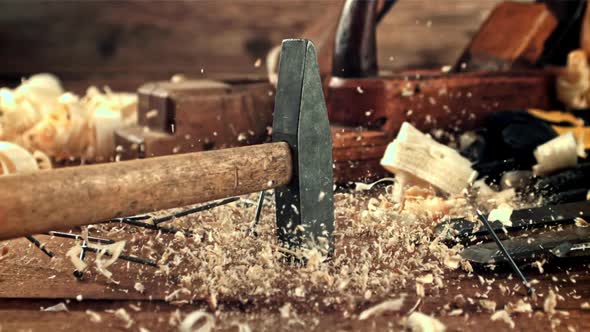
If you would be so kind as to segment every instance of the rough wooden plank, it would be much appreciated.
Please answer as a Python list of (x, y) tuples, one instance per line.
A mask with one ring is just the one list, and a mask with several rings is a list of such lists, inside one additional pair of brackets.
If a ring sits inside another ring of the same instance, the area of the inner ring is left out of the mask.
[(255, 59), (263, 58), (269, 49), (284, 38), (297, 36), (308, 23), (320, 17), (324, 11), (333, 6), (339, 6), (340, 0), (324, 1), (291, 1), (285, 4), (272, 1), (242, 1), (234, 2), (204, 1), (175, 1), (147, 4), (142, 1), (25, 2), (11, 1), (3, 4), (3, 9), (0, 15), (0, 39), (3, 45), (0, 51), (0, 72), (5, 76), (28, 74), (41, 71), (51, 71), (66, 79), (86, 78), (93, 77), (95, 73), (112, 77), (123, 77), (129, 73), (139, 76), (144, 80), (165, 79), (176, 73), (200, 75), (204, 72), (229, 73), (265, 73), (265, 67), (254, 68)]
[(502, 1), (494, 0), (466, 1), (462, 0), (444, 1), (430, 1), (426, 0), (412, 1), (402, 1), (398, 2), (378, 26), (377, 35), (378, 65), (381, 70), (398, 70), (412, 68), (439, 68), (444, 65), (451, 65), (455, 62), (474, 34), (493, 8)]
[[(135, 280), (125, 277), (137, 274), (137, 265), (131, 264), (128, 272), (125, 263), (116, 263), (113, 267), (114, 275), (119, 277), (120, 285), (108, 284), (102, 278), (77, 281), (70, 274), (72, 268), (68, 262), (55, 260), (50, 265), (41, 252), (29, 246), (23, 238), (9, 242), (13, 256), (0, 264), (0, 325), (5, 332), (26, 329), (37, 331), (49, 329), (55, 330), (88, 329), (111, 328), (115, 330), (124, 330), (125, 323), (107, 311), (124, 308), (135, 322), (132, 329), (136, 330), (141, 326), (154, 331), (174, 331), (177, 327), (169, 325), (168, 321), (174, 311), (178, 309), (184, 314), (198, 309), (209, 311), (206, 302), (198, 299), (192, 304), (177, 306), (163, 302), (166, 286), (153, 279), (155, 269), (147, 268), (141, 282), (146, 285), (146, 293), (141, 294), (132, 289)], [(510, 330), (504, 322), (490, 320), (491, 313), (482, 310), (477, 305), (469, 304), (468, 297), (476, 301), (483, 298), (496, 302), (499, 309), (509, 302), (516, 303), (521, 297), (523, 291), (512, 296), (504, 296), (498, 287), (493, 286), (488, 289), (482, 285), (476, 275), (468, 276), (463, 273), (450, 271), (445, 274), (445, 287), (439, 290), (427, 289), (427, 296), (421, 299), (416, 310), (435, 316), (447, 325), (448, 331), (464, 331), (476, 328), (484, 330)], [(590, 276), (587, 263), (561, 265), (545, 264), (545, 273), (541, 274), (535, 269), (525, 269), (526, 276), (539, 281), (535, 286), (541, 297), (536, 301), (531, 301), (534, 313), (517, 313), (512, 315), (518, 331), (544, 331), (550, 324), (548, 317), (543, 311), (543, 300), (549, 289), (557, 289), (566, 298), (557, 302), (557, 311), (566, 310), (570, 315), (555, 314), (561, 321), (556, 331), (567, 331), (569, 326), (581, 332), (590, 329), (590, 310), (581, 310), (580, 305), (590, 299)], [(390, 323), (397, 327), (402, 318), (418, 301), (413, 284), (409, 284), (399, 293), (407, 293), (407, 298), (399, 313), (393, 313), (363, 321), (350, 317), (388, 298), (396, 298), (399, 294), (374, 294), (370, 300), (361, 299), (353, 300), (353, 308), (346, 303), (319, 309), (303, 299), (300, 303), (293, 303), (297, 315), (306, 324), (306, 330), (319, 331), (329, 329), (381, 331), (387, 330)], [(288, 325), (277, 309), (284, 304), (281, 299), (260, 299), (248, 304), (241, 304), (227, 298), (220, 298), (216, 325), (223, 330), (228, 330), (237, 322), (245, 322), (254, 330), (275, 330), (279, 327), (288, 330), (301, 330), (301, 325)], [(518, 279), (509, 277), (510, 271), (503, 269), (492, 271), (481, 270), (477, 272), (487, 279), (493, 278), (512, 288), (520, 284)], [(467, 303), (462, 307), (464, 314), (459, 316), (448, 316), (444, 307), (458, 295), (462, 295)], [(40, 307), (47, 307), (61, 302), (67, 303), (69, 311), (60, 313), (40, 312)], [(70, 246), (63, 240), (51, 240), (51, 246), (60, 256)], [(85, 311), (89, 309), (99, 313), (104, 320), (100, 323), (92, 323)], [(82, 302), (75, 300), (76, 295), (82, 295)], [(573, 294), (579, 295), (579, 299), (572, 299)], [(349, 311), (348, 316), (343, 315), (343, 311)]]
[(541, 3), (533, 4), (527, 4), (511, 2), (504, 2), (496, 7), (480, 28), (454, 67), (454, 71), (497, 70), (504, 70), (521, 66), (530, 68), (538, 63), (544, 51), (544, 45), (557, 26), (557, 19), (546, 5)]
[[(137, 306), (137, 304), (125, 302), (110, 302), (84, 305), (70, 305), (70, 312), (60, 312), (56, 313), (40, 312), (38, 308), (24, 309), (0, 309), (0, 325), (7, 331), (29, 330), (36, 331), (69, 331), (73, 330), (86, 331), (102, 330), (117, 331), (135, 331), (142, 327), (155, 331), (177, 331), (177, 327), (168, 323), (176, 306), (140, 304), (141, 311), (137, 312), (130, 308), (130, 305)], [(323, 313), (320, 320), (318, 314), (302, 313), (297, 314), (302, 324), (288, 324), (288, 320), (281, 318), (277, 308), (260, 310), (254, 314), (236, 310), (221, 311), (216, 318), (216, 331), (236, 331), (238, 323), (246, 324), (254, 331), (301, 331), (304, 323), (307, 331), (391, 331), (390, 326), (401, 327), (401, 314), (388, 314), (364, 321), (356, 319), (344, 319), (341, 314), (331, 312)], [(470, 312), (468, 321), (463, 317), (438, 317), (447, 327), (447, 331), (466, 331), (470, 330), (493, 331), (512, 331), (503, 321), (490, 321), (490, 313)], [(550, 325), (549, 319), (543, 316), (537, 317), (531, 314), (516, 314), (514, 318), (517, 327), (514, 331), (546, 331)], [(569, 317), (560, 318), (562, 322), (555, 331), (568, 331), (568, 326), (582, 332), (590, 328), (590, 313), (578, 310), (570, 311)], [(105, 312), (105, 307), (114, 310), (124, 307), (134, 321), (130, 329), (125, 329), (125, 323), (110, 313)], [(103, 321), (99, 323), (91, 322), (85, 311), (88, 307), (101, 315)], [(202, 309), (202, 306), (186, 306), (179, 309), (183, 316), (193, 310)]]
[[(172, 74), (183, 73), (196, 78), (212, 77), (217, 79), (219, 74), (265, 76), (265, 67), (254, 67), (257, 58), (263, 59), (269, 49), (285, 38), (298, 36), (309, 27), (328, 17), (341, 6), (342, 0), (327, 0), (321, 1), (295, 0), (284, 3), (267, 0), (261, 1), (170, 1), (147, 5), (141, 1), (120, 1), (50, 2), (35, 0), (26, 2), (12, 1), (4, 2), (0, 14), (0, 67), (1, 79), (16, 83), (21, 76), (42, 71), (54, 72), (66, 81), (66, 87), (82, 93), (88, 84), (109, 85), (116, 89), (134, 90), (144, 81), (168, 79)], [(412, 67), (435, 67), (454, 63), (488, 13), (500, 0), (471, 1), (457, 0), (441, 2), (426, 0), (399, 1), (378, 27), (378, 51), (380, 67), (385, 70)]]
[[(554, 93), (554, 83), (555, 73), (550, 71), (475, 72), (471, 73), (448, 74), (432, 71), (429, 75), (424, 72), (380, 78), (346, 79), (332, 77), (328, 86), (327, 103), (330, 120), (334, 123), (350, 126), (367, 126), (380, 128), (390, 135), (395, 135), (404, 121), (410, 122), (423, 131), (434, 129), (442, 129), (460, 131), (476, 127), (486, 115), (497, 110), (527, 108), (534, 106), (543, 109), (551, 109), (558, 106)], [(359, 87), (363, 92), (359, 94)]]

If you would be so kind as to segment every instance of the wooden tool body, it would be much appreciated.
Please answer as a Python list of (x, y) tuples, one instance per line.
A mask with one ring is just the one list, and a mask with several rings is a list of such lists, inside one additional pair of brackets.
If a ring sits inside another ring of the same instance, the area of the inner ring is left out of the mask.
[(118, 147), (117, 156), (122, 160), (190, 152), (202, 151), (263, 143), (268, 136), (267, 129), (272, 123), (272, 112), (274, 100), (274, 87), (268, 83), (257, 81), (226, 81), (187, 80), (179, 82), (152, 82), (142, 85), (138, 90), (138, 126), (121, 129), (115, 133), (115, 142)]
[[(329, 116), (332, 123), (345, 126), (364, 126), (371, 129), (385, 131), (394, 137), (404, 121), (412, 122), (419, 130), (442, 129), (464, 131), (474, 127), (488, 113), (502, 109), (535, 107), (545, 109), (558, 106), (554, 91), (555, 72), (551, 70), (535, 70), (532, 65), (541, 55), (544, 42), (556, 26), (556, 20), (544, 4), (525, 4), (505, 3), (498, 6), (466, 52), (468, 59), (476, 59), (475, 54), (486, 53), (481, 59), (497, 58), (509, 65), (474, 72), (460, 73), (435, 70), (408, 71), (396, 74), (379, 71), (376, 67), (375, 35), (377, 3), (358, 0), (348, 0), (344, 8), (336, 34), (332, 75), (327, 81), (326, 92)], [(509, 32), (499, 32), (489, 27), (499, 25), (506, 31), (512, 26), (518, 26), (508, 45), (498, 39), (508, 38)], [(513, 64), (523, 57), (529, 60), (527, 69), (511, 70)], [(370, 45), (366, 47), (350, 47), (357, 45)], [(507, 71), (495, 71), (499, 69), (511, 69)], [(530, 26), (526, 22), (536, 23)], [(491, 34), (495, 38), (485, 37)]]
[[(446, 74), (435, 71), (425, 71), (378, 77), (352, 78), (332, 77), (328, 83), (327, 102), (330, 119), (333, 123), (349, 126), (364, 126), (385, 131), (394, 137), (404, 120), (410, 122), (421, 130), (426, 131), (433, 129), (466, 130), (476, 127), (487, 114), (498, 110), (534, 107), (542, 109), (551, 109), (560, 105), (555, 97), (554, 84), (556, 73), (549, 70), (523, 70), (504, 72), (479, 72)], [(357, 110), (367, 110), (362, 113)]]
[(104, 221), (112, 218), (189, 205), (231, 196), (264, 190), (289, 183), (293, 173), (291, 153), (288, 143), (279, 142), (252, 146), (153, 158), (106, 164), (75, 167), (25, 174), (8, 175), (0, 178), (0, 240), (30, 234)]
[(520, 67), (530, 68), (539, 64), (544, 52), (544, 46), (559, 23), (548, 6), (542, 3), (521, 3), (508, 1), (498, 5), (488, 17), (458, 60), (454, 67), (454, 71), (495, 70), (507, 70)]

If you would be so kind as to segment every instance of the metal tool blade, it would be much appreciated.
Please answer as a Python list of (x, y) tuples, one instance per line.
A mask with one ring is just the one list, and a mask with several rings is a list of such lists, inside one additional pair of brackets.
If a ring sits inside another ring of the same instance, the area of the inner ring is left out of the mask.
[(332, 235), (334, 227), (332, 149), (331, 134), (314, 45), (310, 41), (301, 39), (290, 39), (283, 41), (279, 65), (278, 83), (273, 120), (272, 142), (284, 141), (290, 145), (293, 158), (293, 178), (289, 184), (276, 189), (277, 222), (279, 239), (285, 246), (297, 248), (311, 244), (318, 245), (329, 253), (333, 252)]
[[(509, 239), (502, 242), (512, 257), (517, 260), (537, 259), (544, 255), (548, 254), (553, 249), (565, 243), (574, 244), (588, 242), (590, 239), (590, 228), (585, 228), (575, 227), (570, 229), (558, 231), (551, 231), (539, 234), (530, 235), (526, 237), (522, 237)], [(461, 252), (461, 256), (473, 262), (482, 264), (491, 263), (507, 262), (505, 257), (493, 242), (473, 245), (466, 248)]]
[[(523, 209), (513, 211), (510, 218), (512, 225), (508, 227), (497, 221), (491, 223), (492, 228), (496, 231), (500, 231), (504, 228), (508, 231), (539, 228), (559, 224), (573, 224), (576, 217), (586, 217), (590, 216), (590, 201), (582, 201), (578, 202)], [(439, 224), (435, 230), (437, 234), (446, 233), (447, 239), (456, 238), (465, 238), (475, 236), (482, 236), (488, 234), (486, 230), (475, 223), (463, 218), (457, 218)]]
[(561, 258), (578, 257), (590, 257), (590, 238), (588, 242), (576, 243), (565, 242), (554, 248), (549, 251), (553, 254), (557, 257)]

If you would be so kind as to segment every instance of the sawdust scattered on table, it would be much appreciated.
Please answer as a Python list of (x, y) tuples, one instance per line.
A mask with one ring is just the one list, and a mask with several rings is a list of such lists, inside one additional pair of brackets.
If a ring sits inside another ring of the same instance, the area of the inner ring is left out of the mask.
[[(260, 299), (281, 298), (295, 303), (321, 300), (323, 306), (337, 305), (347, 301), (348, 296), (359, 296), (370, 298), (372, 294), (391, 294), (426, 276), (431, 279), (427, 287), (444, 287), (444, 270), (462, 266), (470, 272), (470, 266), (458, 256), (461, 246), (449, 248), (433, 235), (433, 229), (436, 224), (428, 215), (404, 210), (399, 213), (387, 195), (380, 195), (378, 199), (348, 193), (336, 195), (335, 212), (337, 223), (335, 234), (336, 250), (333, 258), (328, 259), (316, 248), (293, 254), (305, 258), (305, 266), (285, 262), (285, 252), (277, 242), (272, 203), (267, 203), (256, 238), (248, 236), (248, 227), (253, 217), (253, 208), (245, 208), (243, 204), (234, 204), (175, 221), (174, 226), (191, 229), (195, 234), (192, 238), (178, 234), (171, 240), (169, 236), (159, 235), (151, 238), (143, 245), (133, 245), (134, 238), (129, 242), (137, 254), (159, 260), (160, 273), (169, 276), (169, 301), (178, 303), (206, 297), (214, 308), (219, 298), (237, 299), (244, 302)], [(140, 235), (134, 240), (140, 242)]]
[[(286, 260), (286, 252), (277, 241), (272, 198), (265, 203), (257, 237), (249, 236), (249, 227), (254, 216), (256, 195), (245, 196), (239, 201), (207, 211), (170, 221), (166, 225), (192, 231), (195, 235), (189, 238), (180, 233), (169, 235), (128, 226), (112, 225), (91, 226), (103, 237), (127, 240), (126, 253), (156, 260), (159, 266), (155, 274), (166, 277), (166, 301), (176, 304), (206, 301), (213, 312), (218, 311), (220, 303), (272, 305), (289, 321), (299, 321), (298, 312), (321, 311), (325, 309), (342, 311), (347, 319), (360, 319), (393, 311), (409, 316), (418, 306), (403, 300), (408, 290), (414, 288), (419, 298), (445, 288), (445, 271), (459, 269), (469, 276), (473, 276), (471, 264), (460, 257), (461, 245), (449, 247), (434, 232), (434, 228), (442, 219), (470, 214), (465, 201), (457, 196), (442, 200), (428, 195), (411, 195), (403, 210), (391, 198), (391, 186), (366, 191), (355, 191), (335, 194), (335, 254), (329, 259), (316, 249), (288, 253), (305, 258), (306, 264), (298, 265)], [(453, 299), (443, 308), (447, 315), (465, 316), (462, 306), (475, 304), (491, 314), (490, 319), (505, 321), (511, 328), (514, 323), (510, 317), (514, 314), (530, 314), (534, 309), (529, 302), (521, 300), (496, 311), (496, 303), (485, 299), (496, 279), (480, 278), (483, 293), (476, 293), (478, 300), (462, 297)], [(140, 281), (133, 287), (139, 292), (150, 292), (144, 286), (153, 272), (152, 267), (141, 266), (137, 276), (128, 276)], [(423, 209), (428, 204), (441, 204), (443, 213), (432, 213), (437, 209)], [(507, 296), (516, 291), (496, 282), (496, 286)], [(184, 317), (170, 317), (171, 324), (179, 325)], [(545, 310), (554, 308), (551, 293)], [(552, 325), (559, 325), (558, 318), (553, 317)]]

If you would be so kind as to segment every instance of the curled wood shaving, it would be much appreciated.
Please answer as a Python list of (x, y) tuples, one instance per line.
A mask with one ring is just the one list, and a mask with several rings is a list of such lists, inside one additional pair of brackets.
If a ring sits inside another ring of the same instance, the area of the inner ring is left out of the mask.
[[(104, 245), (94, 245), (99, 249), (95, 259), (95, 263), (97, 271), (109, 279), (112, 277), (112, 273), (106, 269), (113, 264), (118, 258), (121, 254), (125, 246), (126, 241), (119, 241), (112, 244)], [(106, 254), (108, 259), (102, 259)]]
[(395, 182), (395, 178), (387, 177), (386, 177), (371, 183), (367, 184), (360, 182), (355, 182), (355, 191), (366, 191), (370, 190), (377, 184), (387, 182)]
[(490, 312), (495, 312), (496, 308), (496, 302), (489, 300), (483, 299), (478, 301), (479, 305), (484, 309)]
[(416, 286), (415, 284), (416, 290), (416, 295), (419, 297), (425, 297), (425, 289), (423, 284), (419, 282), (416, 282)]
[(432, 274), (430, 273), (431, 274), (427, 274), (420, 277), (416, 278), (416, 281), (423, 284), (432, 284), (434, 280), (434, 278)]
[(168, 302), (172, 301), (179, 298), (180, 295), (185, 294), (191, 294), (190, 290), (186, 288), (180, 288), (178, 289), (177, 289), (171, 293), (165, 296), (165, 301)]
[[(38, 74), (32, 76), (15, 89), (0, 88), (0, 140), (6, 140), (15, 143), (31, 152), (37, 150), (49, 156), (57, 159), (80, 158), (90, 158), (98, 160), (108, 159), (113, 156), (115, 150), (113, 133), (117, 129), (136, 122), (136, 113), (137, 95), (129, 93), (115, 93), (104, 87), (104, 92), (95, 87), (88, 88), (85, 96), (81, 98), (72, 93), (64, 91), (57, 77), (49, 74)], [(49, 164), (45, 159), (43, 168)]]
[(585, 302), (581, 304), (580, 307), (582, 309), (590, 309), (590, 302)]
[(138, 282), (137, 281), (134, 285), (134, 289), (140, 293), (144, 293), (145, 289), (145, 287), (142, 283)]
[(4, 175), (16, 173), (34, 172), (38, 170), (39, 166), (35, 157), (35, 156), (25, 149), (16, 144), (0, 141), (0, 175)]
[(580, 217), (576, 217), (574, 220), (577, 227), (586, 227), (590, 226), (590, 222), (589, 224), (587, 221)]
[(429, 136), (424, 134), (407, 122), (404, 122), (395, 140), (389, 144), (380, 163), (387, 170), (395, 174), (398, 180), (408, 179), (417, 180), (427, 183), (449, 194), (459, 194), (469, 183), (476, 173), (471, 167), (471, 162), (459, 154), (456, 150), (437, 142)]
[(565, 67), (559, 75), (556, 82), (557, 98), (567, 106), (573, 108), (586, 108), (588, 105), (588, 90), (590, 86), (589, 71), (587, 56), (583, 50), (573, 50), (568, 55), (566, 69)]
[(115, 311), (114, 312), (114, 316), (119, 319), (125, 323), (125, 328), (130, 328), (134, 323), (134, 321), (128, 313), (124, 308), (120, 308)]
[(98, 323), (102, 322), (102, 317), (97, 312), (90, 310), (86, 310), (85, 314), (86, 313), (90, 318), (90, 321), (94, 323)]
[(539, 271), (539, 273), (543, 274), (544, 273), (544, 269), (543, 266), (546, 262), (546, 260), (538, 261), (538, 260), (534, 262), (533, 265), (537, 267)]
[(292, 304), (287, 302), (282, 306), (279, 309), (280, 314), (281, 318), (287, 319), (291, 317), (292, 313), (294, 313), (294, 311), (292, 307)]
[(53, 306), (52, 306), (42, 309), (42, 311), (49, 312), (57, 312), (68, 311), (68, 309), (65, 303), (61, 302), (57, 304)]
[(401, 297), (397, 299), (389, 300), (385, 301), (361, 312), (359, 316), (359, 320), (365, 320), (371, 317), (380, 315), (386, 312), (399, 311), (403, 305), (405, 298)]
[(80, 255), (82, 251), (82, 249), (80, 245), (76, 244), (76, 245), (70, 248), (66, 253), (66, 257), (68, 257), (74, 266), (76, 270), (81, 272), (85, 271), (88, 265), (83, 261), (80, 259)]
[(406, 327), (408, 328), (413, 332), (443, 332), (446, 330), (446, 326), (441, 322), (435, 318), (424, 314), (419, 312), (413, 312), (408, 318), (406, 322)]
[[(215, 320), (213, 316), (203, 311), (198, 310), (188, 314), (180, 324), (178, 330), (180, 332), (210, 332), (215, 324)], [(199, 321), (203, 321), (202, 322), (199, 327), (194, 327)]]
[(500, 310), (496, 312), (491, 316), (491, 320), (494, 321), (500, 320), (508, 324), (511, 329), (515, 329), (515, 324), (510, 315), (506, 310)]
[(510, 219), (511, 216), (513, 211), (513, 208), (509, 205), (505, 203), (502, 203), (496, 208), (491, 211), (490, 212), (488, 218), (489, 222), (497, 221), (501, 222), (503, 226), (512, 226), (512, 223)]
[(244, 323), (236, 323), (232, 325), (235, 326), (238, 328), (238, 332), (252, 332), (252, 330), (248, 324)]
[(452, 316), (458, 316), (463, 314), (463, 310), (461, 309), (455, 309), (448, 313), (450, 314), (447, 315)]
[(519, 299), (516, 304), (511, 304), (510, 302), (507, 306), (506, 304), (505, 310), (509, 313), (515, 312), (522, 313), (529, 313), (533, 311), (531, 304), (526, 302), (521, 299)]
[(553, 314), (555, 313), (555, 309), (557, 305), (557, 297), (553, 290), (550, 290), (544, 302), (543, 307), (543, 308), (546, 313)]
[(557, 137), (537, 147), (534, 151), (534, 155), (538, 163), (532, 167), (535, 175), (545, 175), (555, 171), (576, 166), (578, 162), (578, 144), (573, 133), (572, 132), (568, 132)]
[(457, 269), (459, 267), (462, 260), (461, 256), (457, 254), (458, 255), (450, 255), (445, 257), (444, 260), (444, 265), (450, 269), (453, 270)]

